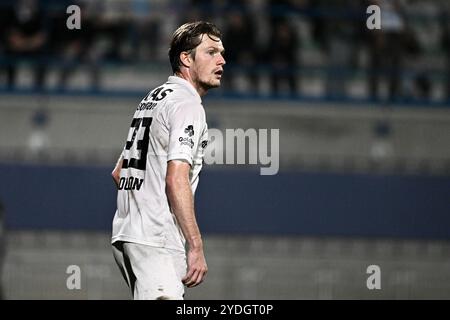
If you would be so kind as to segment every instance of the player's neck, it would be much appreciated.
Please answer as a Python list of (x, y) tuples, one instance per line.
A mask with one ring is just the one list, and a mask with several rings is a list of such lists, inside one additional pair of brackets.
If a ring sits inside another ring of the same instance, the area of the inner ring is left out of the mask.
[(189, 82), (194, 88), (198, 93), (200, 97), (202, 97), (207, 93), (207, 89), (203, 88), (200, 84), (194, 81), (193, 80), (189, 73), (179, 72), (177, 72), (173, 75), (179, 77)]

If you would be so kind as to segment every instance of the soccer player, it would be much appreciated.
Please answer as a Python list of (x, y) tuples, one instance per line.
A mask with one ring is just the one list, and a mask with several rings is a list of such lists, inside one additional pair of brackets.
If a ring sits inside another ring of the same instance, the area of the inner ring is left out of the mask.
[(214, 24), (201, 21), (182, 25), (173, 34), (169, 51), (169, 57), (173, 72), (167, 82), (151, 91), (138, 106), (133, 117), (124, 149), (112, 173), (113, 178), (118, 188), (117, 207), (113, 222), (112, 239), (113, 253), (117, 263), (135, 299), (184, 299), (184, 286), (191, 288), (200, 284), (206, 276), (207, 268), (201, 235), (196, 220), (194, 206), (194, 194), (199, 181), (199, 174), (202, 167), (204, 150), (208, 142), (206, 118), (201, 98), (210, 89), (220, 86), (225, 61), (223, 55), (224, 50), (221, 39), (221, 33)]

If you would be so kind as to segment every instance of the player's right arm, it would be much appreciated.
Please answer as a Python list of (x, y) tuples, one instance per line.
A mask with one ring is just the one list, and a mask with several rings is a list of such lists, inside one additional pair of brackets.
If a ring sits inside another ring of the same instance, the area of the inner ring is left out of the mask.
[(181, 228), (184, 236), (188, 244), (188, 250), (187, 254), (188, 266), (187, 274), (182, 280), (187, 287), (194, 287), (200, 284), (206, 276), (207, 270), (207, 264), (204, 256), (202, 239), (195, 216), (193, 195), (189, 179), (190, 164), (181, 160), (173, 160), (168, 162), (166, 181), (166, 192), (172, 212), (174, 213)]

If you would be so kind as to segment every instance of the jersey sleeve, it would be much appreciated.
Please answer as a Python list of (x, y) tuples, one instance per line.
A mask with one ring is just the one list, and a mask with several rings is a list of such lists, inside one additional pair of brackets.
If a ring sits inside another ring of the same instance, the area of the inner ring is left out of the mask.
[(169, 125), (169, 135), (168, 156), (167, 161), (178, 159), (187, 161), (192, 167), (195, 154), (199, 144), (201, 136), (204, 131), (206, 124), (204, 111), (201, 105), (190, 105), (187, 103), (182, 103), (175, 106), (169, 113), (169, 117), (168, 121)]

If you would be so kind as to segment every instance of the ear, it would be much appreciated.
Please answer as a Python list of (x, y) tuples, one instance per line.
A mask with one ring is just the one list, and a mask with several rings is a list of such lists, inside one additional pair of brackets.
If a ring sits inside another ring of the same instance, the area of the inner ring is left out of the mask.
[(190, 67), (192, 60), (191, 54), (188, 52), (184, 51), (180, 53), (180, 60), (183, 65), (188, 68)]

